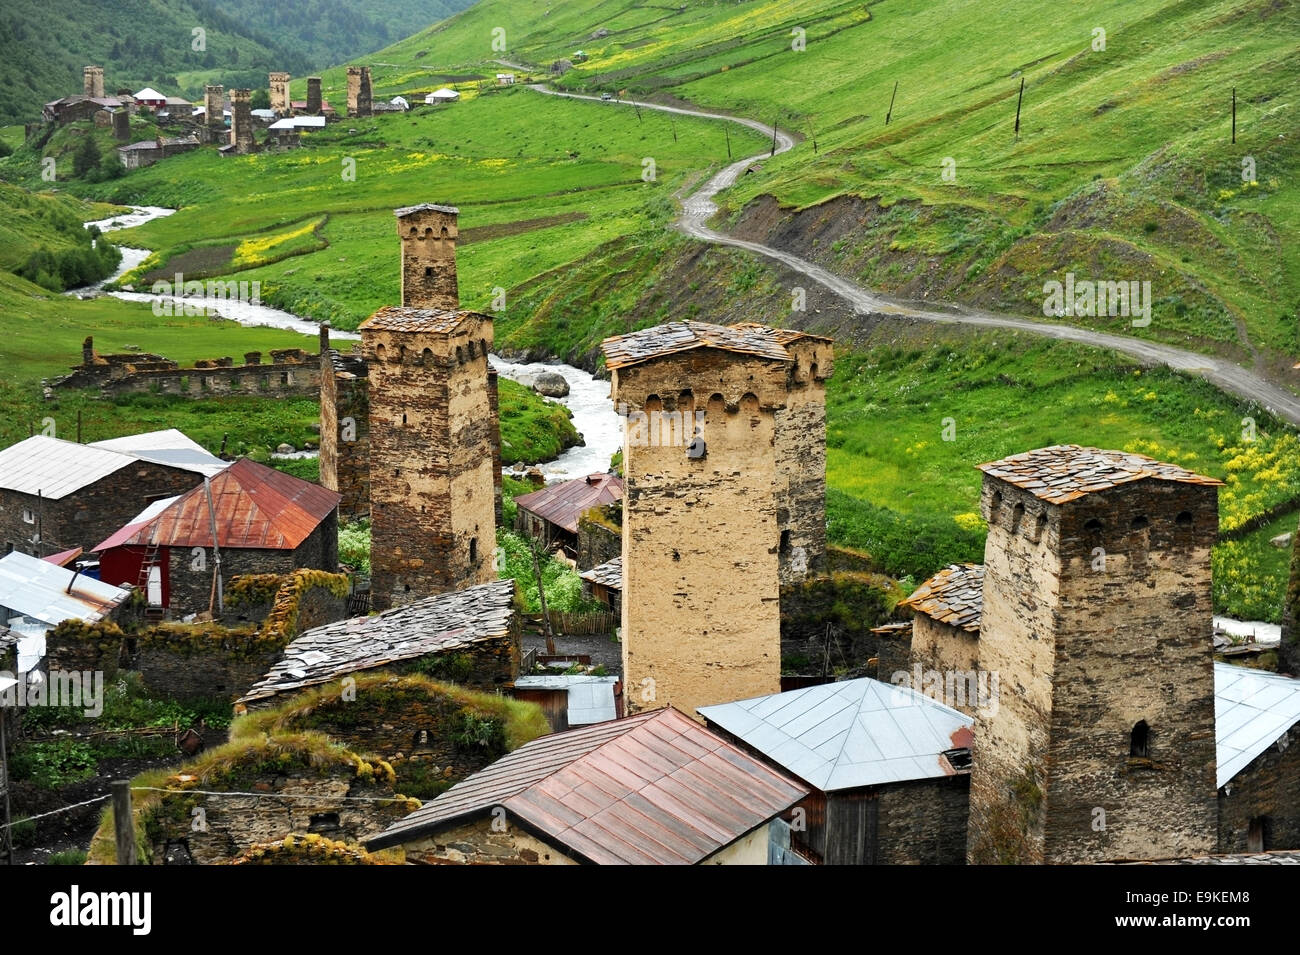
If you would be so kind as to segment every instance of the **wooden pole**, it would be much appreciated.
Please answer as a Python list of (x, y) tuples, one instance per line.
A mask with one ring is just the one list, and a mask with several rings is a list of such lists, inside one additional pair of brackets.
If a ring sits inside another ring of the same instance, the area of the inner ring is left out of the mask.
[(1236, 119), (1236, 92), (1235, 87), (1232, 90), (1232, 144), (1236, 144), (1236, 130), (1237, 126)]
[(777, 121), (775, 118), (772, 129), (773, 131), (773, 135), (770, 156), (774, 156), (777, 143)]
[(557, 654), (553, 631), (550, 620), (545, 597), (543, 580), (538, 551), (539, 547), (535, 540), (529, 539), (529, 545), (539, 592), (539, 600), (542, 617), (548, 655), (553, 656)]
[(82, 412), (79, 408), (77, 412), (77, 436), (76, 440), (78, 444), (82, 442)]
[(810, 121), (809, 124), (809, 130), (813, 145), (815, 155), (818, 153), (818, 149), (815, 134), (815, 125)]
[(892, 115), (892, 110), (895, 100), (898, 84), (897, 80), (894, 85), (893, 92), (891, 95), (891, 99), (888, 111), (886, 117), (885, 124), (888, 125)]
[(728, 158), (730, 161), (732, 158), (732, 153), (729, 136), (729, 124), (724, 124), (724, 133), (726, 137), (726, 142)]
[(1015, 138), (1017, 142), (1020, 127), (1021, 103), (1023, 98), (1024, 78), (1022, 74), (1022, 78), (1019, 91), (1017, 105), (1015, 124)]
[(3, 854), (6, 865), (13, 865), (13, 851), (11, 825), (11, 813), (9, 793), (9, 774), (7, 760), (7, 744), (5, 732), (6, 715), (4, 711), (0, 709), (0, 789), (3, 793), (3, 814), (0, 819), (4, 826), (3, 832), (0, 836), (0, 854)]
[(112, 802), (114, 817), (114, 828), (116, 843), (116, 856), (118, 865), (137, 865), (137, 850), (132, 813), (130, 783), (126, 780), (116, 780), (111, 783)]

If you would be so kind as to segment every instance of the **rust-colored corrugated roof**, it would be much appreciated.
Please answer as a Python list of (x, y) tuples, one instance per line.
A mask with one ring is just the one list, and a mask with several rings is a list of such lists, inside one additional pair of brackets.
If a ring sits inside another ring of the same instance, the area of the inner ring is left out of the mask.
[(361, 330), (369, 330), (450, 334), (458, 330), (464, 322), (471, 318), (491, 323), (492, 317), (485, 314), (463, 310), (449, 310), (403, 306), (384, 306), (374, 313), (361, 324)]
[(752, 355), (772, 360), (789, 361), (793, 360), (782, 344), (765, 331), (757, 332), (750, 329), (717, 325), (694, 321), (669, 323), (606, 339), (602, 343), (606, 364), (610, 369), (630, 366), (647, 360), (693, 349), (708, 347)]
[(921, 584), (902, 604), (943, 623), (977, 634), (981, 626), (984, 566), (975, 564), (954, 564), (946, 567)]
[[(342, 498), (337, 493), (245, 458), (237, 461), (210, 480), (219, 547), (289, 550), (297, 548), (335, 508)], [(212, 547), (211, 521), (206, 489), (201, 485), (181, 496), (133, 534), (118, 542), (118, 546), (143, 545), (178, 547)]]
[(695, 864), (786, 810), (809, 791), (675, 710), (668, 708), (536, 739), (461, 782), (366, 843), (372, 848), (396, 845), (429, 835), (455, 822), (483, 815), (497, 806), (580, 861), (596, 864)]
[(801, 340), (809, 340), (833, 343), (833, 338), (796, 329), (784, 328), (776, 328), (753, 322), (732, 323), (731, 328), (744, 331), (768, 334), (783, 346)]
[(554, 484), (515, 498), (515, 502), (518, 507), (572, 533), (577, 533), (579, 517), (593, 507), (614, 503), (623, 499), (623, 480), (615, 474), (597, 473), (586, 477)]
[(1147, 478), (1217, 487), (1224, 482), (1139, 454), (1071, 445), (1060, 445), (1038, 449), (976, 466), (981, 471), (1023, 489), (1052, 504), (1063, 504), (1087, 494), (1111, 489), (1120, 485)]

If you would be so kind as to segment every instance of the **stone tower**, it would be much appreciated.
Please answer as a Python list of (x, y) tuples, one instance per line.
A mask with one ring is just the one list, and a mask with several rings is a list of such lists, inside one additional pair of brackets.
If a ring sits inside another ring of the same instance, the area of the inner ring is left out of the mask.
[(222, 85), (206, 85), (204, 92), (205, 124), (210, 128), (224, 128), (224, 90)]
[(401, 299), (403, 305), (454, 311), (459, 308), (458, 288), (455, 261), (455, 247), (458, 235), (457, 214), (456, 208), (426, 204), (397, 211), (402, 252)]
[(322, 111), (321, 79), (319, 76), (307, 77), (306, 115), (320, 115)]
[(329, 346), (329, 323), (323, 323), (320, 330), (321, 396), (321, 435), (319, 456), (320, 484), (340, 494), (339, 514), (342, 521), (370, 518), (369, 462), (369, 415), (368, 368), (359, 351), (344, 355)]
[(290, 115), (291, 111), (289, 94), (290, 74), (286, 72), (269, 72), (269, 89), (270, 109), (275, 112), (277, 116), (284, 117)]
[(777, 414), (788, 407), (791, 376), (798, 376), (795, 359), (769, 329), (733, 328), (697, 322), (668, 324), (605, 340), (602, 346), (611, 377), (611, 395), (621, 415), (625, 413), (622, 620), (625, 697), (628, 713), (670, 704), (695, 717), (695, 707), (780, 692), (780, 642), (778, 502), (782, 488), (776, 454)]
[(827, 544), (825, 498), (826, 421), (825, 400), (826, 382), (833, 374), (833, 339), (791, 329), (774, 329), (754, 323), (742, 323), (731, 327), (741, 330), (766, 333), (787, 350), (793, 360), (788, 374), (786, 407), (776, 412), (777, 507), (780, 584), (800, 583), (810, 573), (824, 570)]
[(372, 598), (377, 609), (406, 604), (418, 598), (495, 580), (494, 456), (495, 419), (491, 405), (488, 356), (492, 342), (492, 317), (460, 309), (455, 294), (454, 249), (457, 209), (426, 204), (396, 210), (403, 260), (403, 276), (433, 260), (444, 273), (437, 283), (403, 283), (402, 305), (382, 308), (360, 326), (369, 382), (370, 500), (372, 537)]
[(347, 116), (352, 117), (366, 117), (372, 115), (372, 89), (370, 67), (366, 66), (362, 67), (351, 66), (347, 68)]
[(251, 91), (247, 89), (232, 89), (231, 94), (231, 121), (230, 142), (235, 147), (234, 151), (239, 154), (246, 154), (255, 151), (255, 141), (251, 113)]
[(83, 68), (83, 85), (84, 95), (88, 97), (101, 98), (105, 97), (104, 72), (102, 67), (88, 65)]
[(1217, 481), (1140, 455), (1057, 445), (985, 464), (981, 508), (988, 525), (978, 654), (980, 671), (999, 674), (1000, 692), (993, 715), (976, 722), (967, 851), (970, 862), (1076, 863), (1112, 859), (1178, 858), (1215, 851), (1217, 837), (1215, 720), (1210, 554), (1218, 531)]

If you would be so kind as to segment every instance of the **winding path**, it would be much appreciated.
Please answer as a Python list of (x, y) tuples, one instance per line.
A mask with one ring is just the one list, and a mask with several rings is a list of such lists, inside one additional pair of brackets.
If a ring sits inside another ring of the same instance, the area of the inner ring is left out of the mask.
[[(1154, 342), (1062, 324), (1037, 321), (955, 305), (943, 310), (921, 307), (879, 295), (798, 256), (759, 243), (739, 239), (710, 228), (707, 223), (716, 212), (715, 194), (733, 185), (746, 167), (768, 154), (764, 152), (729, 164), (683, 200), (682, 212), (672, 226), (687, 235), (709, 242), (743, 249), (774, 260), (816, 282), (851, 305), (857, 314), (890, 316), (930, 322), (1012, 330), (1114, 350), (1136, 358), (1200, 376), (1228, 392), (1257, 403), (1293, 425), (1300, 426), (1300, 398), (1234, 362)], [(609, 103), (736, 123), (773, 138), (774, 129), (760, 121), (694, 109), (623, 99)], [(603, 102), (600, 97), (556, 91), (536, 83), (529, 88), (553, 96)], [(776, 154), (793, 148), (793, 137), (775, 130)]]

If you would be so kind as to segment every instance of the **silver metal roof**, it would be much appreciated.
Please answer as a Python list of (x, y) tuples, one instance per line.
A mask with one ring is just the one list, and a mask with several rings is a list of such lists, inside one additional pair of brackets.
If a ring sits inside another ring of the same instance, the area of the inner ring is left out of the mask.
[(60, 499), (109, 475), (134, 462), (134, 457), (114, 451), (40, 435), (36, 435), (0, 451), (0, 488), (55, 499)]
[(86, 576), (70, 570), (19, 552), (13, 552), (0, 559), (0, 607), (53, 626), (64, 620), (73, 619), (96, 622), (125, 600), (131, 592)]
[(1300, 680), (1280, 674), (1215, 662), (1215, 716), (1217, 763), (1216, 787), (1222, 787), (1277, 741), (1300, 720)]
[(593, 724), (617, 718), (614, 695), (614, 689), (619, 678), (610, 676), (572, 675), (538, 675), (520, 677), (514, 682), (517, 689), (544, 689), (567, 690), (567, 718), (570, 727)]
[(971, 718), (912, 689), (863, 677), (724, 704), (700, 707), (699, 714), (769, 758), (772, 762), (824, 792), (953, 775), (955, 771), (942, 755), (947, 750), (970, 747)]

